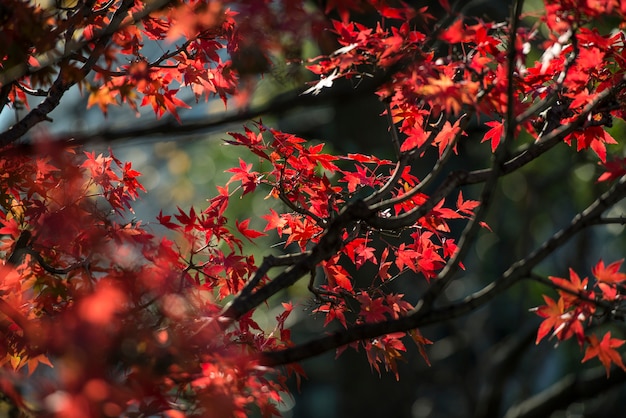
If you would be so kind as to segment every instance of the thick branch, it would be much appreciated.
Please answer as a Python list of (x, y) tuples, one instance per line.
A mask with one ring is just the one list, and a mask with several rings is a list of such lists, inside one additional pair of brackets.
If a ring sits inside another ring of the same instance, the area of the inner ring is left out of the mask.
[(372, 212), (362, 200), (355, 200), (346, 206), (339, 215), (330, 222), (325, 233), (320, 240), (305, 257), (299, 258), (298, 262), (288, 268), (267, 284), (252, 293), (239, 294), (224, 310), (221, 316), (235, 320), (261, 304), (277, 292), (290, 286), (316, 268), (319, 263), (335, 255), (343, 244), (341, 237), (344, 230), (351, 225), (361, 220), (366, 220), (372, 216)]
[(481, 376), (483, 384), (479, 391), (474, 418), (485, 418), (497, 416), (503, 400), (503, 393), (505, 389), (505, 383), (515, 371), (523, 357), (523, 355), (534, 342), (537, 328), (535, 323), (527, 324), (524, 329), (517, 330), (510, 335), (502, 342), (487, 352), (484, 358), (487, 360), (487, 364), (481, 367)]
[(360, 325), (322, 337), (304, 344), (280, 351), (263, 353), (261, 361), (264, 365), (272, 366), (290, 363), (302, 360), (342, 346), (353, 342), (396, 332), (401, 332), (431, 324), (438, 323), (462, 316), (484, 305), (516, 283), (530, 275), (532, 269), (581, 230), (596, 223), (604, 211), (626, 196), (626, 175), (572, 220), (569, 226), (557, 232), (541, 246), (526, 257), (516, 262), (496, 280), (482, 289), (468, 296), (459, 302), (435, 309), (422, 310), (418, 304), (412, 313), (399, 319), (376, 323)]
[(510, 408), (506, 413), (505, 418), (520, 418), (543, 417), (549, 416), (554, 412), (582, 399), (587, 399), (595, 396), (609, 389), (626, 381), (626, 373), (618, 369), (614, 368), (609, 378), (607, 378), (605, 369), (600, 367), (586, 371), (578, 375), (572, 374), (567, 376), (544, 391)]
[[(374, 228), (384, 230), (397, 230), (412, 225), (420, 218), (424, 216), (442, 199), (446, 197), (455, 189), (460, 186), (485, 182), (492, 174), (493, 168), (470, 171), (472, 172), (461, 171), (451, 172), (435, 192), (431, 194), (427, 202), (412, 210), (398, 216), (387, 218), (376, 217), (369, 220), (368, 224)], [(504, 163), (498, 168), (500, 177), (513, 172), (532, 161), (562, 141), (565, 137), (581, 127), (588, 119), (589, 115), (613, 97), (624, 85), (624, 81), (599, 93), (592, 102), (588, 104), (572, 123), (560, 126), (549, 134), (514, 157)], [(388, 201), (384, 201), (371, 207), (374, 211), (384, 210), (388, 205)]]

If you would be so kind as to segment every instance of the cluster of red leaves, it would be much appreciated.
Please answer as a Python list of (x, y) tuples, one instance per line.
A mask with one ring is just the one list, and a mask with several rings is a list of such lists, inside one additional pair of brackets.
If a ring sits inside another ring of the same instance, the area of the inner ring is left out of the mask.
[[(254, 269), (253, 260), (240, 254), (240, 241), (229, 232), (222, 215), (226, 203), (217, 196), (202, 214), (179, 212), (176, 225), (168, 215), (158, 217), (164, 226), (181, 231), (186, 250), (165, 238), (159, 239), (139, 223), (120, 223), (109, 216), (112, 211), (122, 218), (142, 188), (130, 164), (121, 162), (113, 155), (87, 153), (82, 157), (51, 147), (40, 157), (26, 157), (5, 149), (0, 162), (2, 195), (0, 217), (1, 248), (5, 260), (0, 277), (0, 335), (0, 365), (16, 373), (3, 375), (3, 386), (18, 388), (31, 395), (24, 399), (15, 392), (15, 403), (54, 416), (144, 416), (186, 410), (188, 416), (244, 416), (251, 404), (257, 405), (265, 416), (274, 415), (283, 385), (266, 379), (267, 370), (256, 366), (249, 356), (257, 352), (283, 347), (290, 335), (283, 325), (291, 309), (289, 305), (276, 320), (276, 331), (267, 334), (248, 316), (233, 324), (223, 324), (216, 320), (219, 299), (236, 292)], [(246, 221), (237, 225), (240, 232), (250, 237)], [(39, 363), (55, 367), (54, 374), (40, 370)], [(38, 376), (35, 383), (27, 377), (34, 373)]]
[[(28, 404), (56, 416), (129, 416), (154, 415), (243, 416), (252, 404), (266, 416), (275, 414), (285, 380), (269, 380), (254, 356), (292, 345), (285, 321), (294, 306), (284, 303), (273, 330), (265, 330), (252, 318), (253, 311), (228, 319), (219, 316), (226, 301), (272, 282), (268, 276), (258, 277), (254, 257), (245, 254), (243, 245), (273, 230), (296, 255), (307, 255), (328, 233), (328, 227), (349, 203), (367, 196), (380, 220), (412, 220), (392, 237), (362, 221), (338, 232), (339, 249), (312, 268), (310, 287), (326, 326), (336, 321), (342, 327), (399, 319), (414, 309), (404, 294), (388, 292), (387, 285), (399, 277), (434, 280), (458, 250), (451, 232), (455, 223), (467, 223), (480, 203), (457, 194), (454, 199), (439, 199), (422, 217), (409, 217), (430, 200), (410, 164), (434, 147), (441, 159), (456, 149), (470, 115), (490, 119), (484, 138), (495, 152), (505, 133), (505, 120), (516, 120), (516, 134), (523, 130), (540, 141), (558, 126), (576, 126), (563, 140), (581, 150), (592, 149), (609, 170), (600, 180), (612, 180), (623, 174), (623, 163), (606, 163), (606, 145), (616, 141), (603, 129), (616, 117), (624, 119), (624, 34), (603, 35), (582, 25), (610, 13), (623, 18), (626, 11), (618, 2), (563, 1), (546, 5), (547, 39), (539, 38), (540, 31), (521, 29), (514, 35), (514, 60), (508, 59), (509, 25), (459, 18), (441, 31), (426, 30), (435, 22), (427, 9), (416, 11), (401, 2), (337, 0), (327, 2), (325, 12), (337, 11), (342, 19), (330, 25), (340, 48), (313, 60), (308, 68), (322, 78), (306, 92), (315, 94), (339, 80), (376, 76), (383, 80), (376, 93), (387, 103), (399, 162), (361, 154), (334, 156), (296, 136), (258, 124), (232, 135), (229, 143), (246, 147), (260, 159), (258, 164), (241, 160), (229, 180), (203, 210), (190, 209), (157, 216), (157, 224), (177, 234), (177, 240), (159, 239), (140, 223), (122, 221), (141, 188), (136, 170), (111, 154), (78, 156), (53, 148), (30, 158), (5, 149), (0, 160), (0, 231), (5, 262), (0, 283), (1, 364), (16, 373), (1, 376), (2, 387), (27, 384), (21, 370), (42, 374)], [(12, 0), (8, 6), (14, 20), (0, 36), (6, 45), (29, 45), (28, 50), (8, 48), (2, 57), (2, 90), (9, 89), (7, 105), (28, 105), (27, 96), (48, 96), (48, 105), (74, 83), (89, 92), (89, 106), (97, 105), (105, 114), (109, 105), (151, 106), (157, 117), (189, 106), (177, 96), (181, 87), (189, 87), (197, 100), (217, 94), (224, 102), (237, 91), (237, 79), (268, 67), (267, 51), (286, 54), (312, 24), (302, 2), (233, 1), (230, 9), (218, 2), (190, 1), (175, 5), (126, 0), (79, 2), (73, 7), (44, 9), (24, 1)], [(539, 331), (538, 342), (550, 332), (560, 340), (576, 337), (587, 349), (583, 362), (597, 356), (608, 370), (612, 363), (625, 368), (616, 349), (624, 342), (607, 334), (600, 340), (584, 330), (603, 304), (616, 305), (622, 296), (620, 262), (594, 268), (595, 290), (571, 271), (570, 279), (550, 278), (561, 296), (557, 302), (548, 297), (538, 313), (546, 318)], [(428, 341), (417, 329), (353, 343), (352, 348), (363, 348), (372, 368), (380, 372), (381, 365), (398, 376), (397, 361), (406, 349), (401, 339), (411, 337), (425, 360)], [(262, 217), (267, 223), (263, 232), (252, 229), (250, 218), (230, 224), (225, 214), (233, 192), (247, 195), (262, 189), (285, 206)], [(350, 11), (376, 10), (381, 20), (371, 27), (349, 21)], [(174, 49), (148, 58), (148, 46), (161, 47), (167, 42)], [(540, 61), (527, 63), (530, 52), (538, 48), (544, 53)], [(36, 367), (41, 363), (56, 365), (50, 377)], [(605, 100), (606, 91), (615, 91), (613, 102)], [(325, 273), (321, 279), (315, 277), (315, 267)], [(15, 403), (25, 403), (15, 391)], [(439, 3), (450, 12), (447, 0)]]
[[(269, 52), (294, 51), (301, 47), (302, 37), (316, 20), (304, 11), (303, 1), (281, 1), (279, 6), (260, 0), (249, 1), (211, 2), (196, 0), (180, 3), (165, 1), (99, 0), (87, 3), (79, 2), (67, 7), (56, 5), (36, 5), (24, 0), (11, 0), (3, 6), (1, 42), (10, 47), (3, 49), (0, 66), (3, 72), (0, 84), (10, 89), (8, 101), (2, 105), (29, 106), (29, 96), (45, 96), (56, 81), (57, 94), (75, 83), (88, 94), (88, 107), (97, 106), (106, 116), (109, 106), (126, 104), (138, 114), (139, 107), (150, 106), (158, 118), (167, 112), (180, 121), (178, 109), (190, 107), (179, 94), (184, 89), (191, 90), (196, 100), (218, 95), (226, 105), (228, 97), (238, 95), (244, 100), (249, 92), (239, 88), (239, 75), (258, 74), (269, 67)], [(292, 52), (292, 59), (301, 59), (297, 53)], [(282, 37), (283, 33), (291, 33), (289, 38)]]
[[(377, 11), (388, 20), (387, 27), (379, 23), (374, 29), (352, 22), (334, 22), (334, 30), (342, 47), (330, 55), (316, 58), (308, 68), (322, 78), (307, 91), (316, 94), (325, 87), (330, 87), (336, 79), (368, 77), (374, 71), (393, 71), (392, 80), (379, 89), (378, 94), (389, 101), (393, 117), (404, 137), (400, 151), (418, 150), (421, 154), (426, 146), (436, 146), (441, 155), (448, 145), (454, 144), (463, 134), (460, 115), (475, 111), (495, 120), (486, 123), (489, 128), (482, 140), (491, 142), (493, 151), (497, 148), (503, 133), (508, 94), (507, 43), (509, 39), (508, 26), (478, 20), (471, 24), (460, 18), (439, 34), (439, 39), (449, 44), (449, 55), (436, 54), (429, 49), (432, 41), (428, 34), (415, 29), (411, 19), (415, 14), (407, 6), (396, 13), (383, 3), (376, 2)], [(556, 104), (539, 115), (528, 115), (519, 122), (518, 129), (524, 129), (538, 140), (555, 126), (577, 121), (583, 127), (564, 137), (566, 143), (576, 142), (577, 150), (592, 149), (603, 163), (606, 159), (606, 144), (617, 143), (602, 127), (608, 125), (613, 117), (625, 118), (620, 103), (604, 103), (589, 112), (588, 108), (607, 88), (624, 85), (624, 33), (605, 35), (581, 25), (607, 14), (625, 16), (623, 6), (584, 2), (560, 2), (546, 5), (546, 13), (543, 18), (550, 31), (546, 40), (538, 39), (538, 31), (520, 30), (516, 35), (516, 52), (513, 88), (514, 102), (514, 116), (519, 117), (532, 106), (556, 94), (560, 97)], [(526, 66), (527, 58), (539, 41), (544, 52), (541, 60), (533, 61), (531, 67)], [(427, 20), (431, 18), (424, 10), (419, 17)], [(568, 3), (582, 3), (584, 7), (572, 6)]]
[(588, 334), (587, 329), (592, 325), (594, 318), (598, 320), (608, 317), (620, 315), (622, 302), (626, 293), (624, 286), (626, 279), (626, 273), (618, 271), (624, 260), (617, 261), (606, 266), (601, 259), (591, 271), (595, 279), (592, 290), (588, 288), (588, 278), (581, 279), (575, 271), (570, 269), (569, 278), (549, 277), (560, 295), (557, 301), (548, 296), (543, 296), (546, 305), (532, 309), (540, 316), (545, 318), (539, 328), (536, 341), (538, 343), (551, 333), (551, 337), (555, 337), (559, 342), (575, 337), (581, 347), (587, 346), (582, 362), (597, 357), (605, 367), (608, 376), (613, 363), (625, 371), (626, 369), (621, 356), (616, 349), (625, 343), (624, 339), (611, 338), (611, 332), (607, 331), (600, 342), (595, 334)]
[[(284, 202), (290, 211), (279, 213), (272, 209), (269, 214), (262, 216), (267, 222), (264, 232), (275, 230), (283, 240), (286, 248), (293, 244), (302, 252), (318, 242), (326, 224), (341, 211), (342, 204), (360, 194), (374, 193), (394, 176), (390, 161), (360, 154), (334, 156), (322, 152), (324, 144), (308, 145), (302, 138), (267, 128), (259, 123), (256, 130), (246, 128), (243, 133), (231, 133), (231, 144), (245, 146), (260, 158), (261, 163), (270, 162), (269, 170), (253, 171), (253, 165), (240, 161), (240, 166), (227, 171), (233, 173), (228, 183), (239, 182), (244, 195), (256, 190), (261, 185), (270, 187), (269, 195)], [(325, 315), (325, 326), (336, 319), (345, 329), (349, 324), (372, 323), (400, 317), (413, 308), (403, 295), (387, 293), (379, 288), (388, 281), (412, 272), (429, 280), (436, 276), (456, 250), (455, 240), (449, 237), (449, 221), (469, 219), (478, 205), (477, 201), (465, 200), (460, 192), (453, 208), (445, 207), (443, 199), (425, 216), (420, 218), (411, 228), (406, 228), (408, 239), (399, 244), (388, 242), (380, 232), (366, 229), (341, 232), (342, 246), (336, 255), (321, 263), (325, 279), (315, 292), (322, 302), (314, 311)], [(405, 169), (390, 196), (399, 200), (392, 207), (394, 215), (401, 215), (424, 203), (429, 197), (421, 193), (410, 192), (420, 181)], [(377, 370), (379, 361), (396, 373), (395, 359), (399, 347), (404, 347), (399, 339), (407, 333), (386, 337), (387, 345), (373, 344), (369, 341), (362, 342), (372, 366)], [(364, 286), (355, 282), (350, 265), (356, 270), (369, 266), (374, 268), (371, 281)], [(421, 347), (428, 342), (420, 339), (418, 344), (425, 358), (425, 353)]]

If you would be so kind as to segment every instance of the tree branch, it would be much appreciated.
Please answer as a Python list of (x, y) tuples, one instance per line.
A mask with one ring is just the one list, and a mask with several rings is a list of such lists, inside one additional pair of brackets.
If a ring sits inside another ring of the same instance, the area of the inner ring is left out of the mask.
[(595, 220), (599, 218), (603, 212), (626, 196), (626, 176), (624, 176), (583, 211), (573, 218), (569, 226), (557, 232), (541, 246), (526, 257), (516, 262), (497, 279), (482, 289), (468, 296), (459, 302), (435, 309), (421, 309), (419, 305), (408, 315), (399, 319), (369, 324), (358, 325), (343, 331), (339, 331), (303, 344), (280, 351), (262, 353), (261, 362), (266, 365), (273, 366), (296, 362), (342, 346), (353, 342), (396, 332), (402, 332), (427, 325), (438, 323), (462, 316), (484, 305), (516, 283), (530, 275), (532, 269), (581, 230), (589, 226), (596, 224)]
[(523, 0), (516, 0), (512, 12), (511, 30), (508, 55), (508, 97), (505, 135), (492, 157), (492, 166), (489, 177), (485, 181), (481, 194), (480, 205), (474, 216), (465, 227), (460, 237), (457, 249), (420, 300), (414, 314), (416, 314), (421, 310), (428, 310), (449, 284), (459, 268), (459, 264), (464, 258), (478, 231), (480, 223), (486, 216), (492, 201), (492, 198), (502, 171), (502, 165), (508, 153), (508, 145), (513, 139), (515, 135), (514, 96), (514, 69), (516, 53), (516, 33), (523, 4)]
[(240, 294), (228, 305), (224, 309), (222, 313), (223, 317), (235, 320), (256, 307), (281, 290), (290, 286), (316, 268), (320, 262), (328, 259), (337, 253), (343, 244), (341, 237), (344, 230), (354, 223), (372, 216), (372, 212), (362, 200), (355, 200), (344, 207), (340, 214), (331, 221), (317, 244), (302, 258), (271, 281), (253, 293)]
[[(507, 161), (503, 163), (501, 168), (498, 168), (500, 177), (518, 169), (532, 161), (559, 143), (567, 136), (586, 123), (590, 114), (611, 99), (625, 85), (626, 75), (620, 83), (599, 93), (592, 102), (587, 105), (574, 121), (569, 124), (560, 126), (537, 142)], [(388, 230), (397, 230), (412, 225), (420, 218), (424, 216), (442, 199), (446, 197), (455, 189), (460, 186), (485, 182), (491, 175), (494, 168), (471, 171), (457, 171), (450, 173), (446, 179), (424, 204), (400, 215), (386, 218), (376, 217), (368, 220), (368, 224), (375, 229)], [(372, 206), (372, 210), (379, 211), (386, 209), (386, 201)]]
[(506, 413), (505, 418), (519, 418), (546, 417), (551, 415), (551, 413), (566, 407), (572, 403), (583, 399), (587, 399), (592, 397), (626, 381), (626, 373), (619, 369), (615, 368), (611, 369), (611, 375), (607, 378), (605, 369), (602, 367), (588, 370), (579, 375), (571, 374), (567, 376), (544, 391), (511, 407)]

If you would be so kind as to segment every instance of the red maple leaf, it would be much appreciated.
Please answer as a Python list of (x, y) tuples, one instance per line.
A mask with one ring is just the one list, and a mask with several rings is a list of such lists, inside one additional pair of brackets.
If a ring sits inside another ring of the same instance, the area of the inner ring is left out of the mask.
[(622, 282), (626, 280), (626, 273), (618, 272), (624, 260), (622, 259), (612, 263), (605, 267), (604, 263), (601, 259), (592, 269), (592, 273), (596, 278), (600, 282), (610, 284), (617, 284)]
[(261, 236), (267, 236), (262, 232), (258, 231), (248, 228), (250, 220), (251, 219), (247, 219), (241, 222), (236, 221), (236, 226), (240, 233), (247, 239), (251, 242), (255, 239)]
[(279, 236), (282, 236), (283, 230), (287, 222), (283, 217), (274, 210), (270, 208), (270, 214), (260, 216), (268, 222), (264, 230), (265, 231), (276, 229)]
[(172, 215), (163, 215), (161, 210), (158, 216), (157, 215), (157, 220), (160, 224), (169, 229), (178, 229), (179, 227), (180, 226), (175, 223), (171, 222)]
[(618, 142), (601, 126), (589, 126), (581, 132), (579, 131), (574, 132), (566, 137), (564, 141), (569, 144), (572, 138), (576, 139), (577, 143), (577, 150), (580, 151), (584, 149), (591, 148), (598, 156), (604, 164), (606, 161), (606, 148), (605, 144), (615, 144)]
[[(444, 151), (458, 136), (460, 129), (461, 131), (460, 124), (462, 118), (458, 118), (453, 126), (449, 121), (445, 122), (443, 127), (439, 133), (436, 136), (433, 142), (433, 144), (438, 146), (440, 158)], [(456, 143), (454, 147), (454, 152), (457, 153)]]
[(346, 244), (344, 248), (346, 253), (358, 269), (367, 261), (371, 261), (372, 263), (377, 264), (377, 261), (375, 255), (375, 248), (367, 246), (367, 238), (358, 238), (353, 240)]
[(616, 159), (612, 161), (598, 163), (603, 165), (606, 170), (598, 179), (597, 182), (607, 181), (611, 181), (619, 178), (626, 174), (626, 158), (622, 159)]
[(347, 325), (344, 313), (345, 309), (345, 305), (339, 304), (327, 303), (317, 308), (312, 312), (320, 312), (326, 314), (324, 325), (325, 327), (331, 322), (336, 319), (341, 323), (343, 327), (347, 329)]
[(258, 178), (259, 176), (257, 172), (251, 171), (252, 167), (252, 164), (246, 164), (240, 157), (239, 162), (239, 167), (235, 167), (225, 171), (233, 173), (233, 176), (228, 180), (227, 184), (237, 181), (241, 181), (242, 186), (243, 190), (243, 195), (251, 192), (255, 190), (258, 184)]
[(499, 144), (504, 132), (504, 121), (491, 121), (484, 123), (488, 126), (492, 128), (486, 132), (481, 142), (484, 142), (490, 140), (491, 142), (491, 146), (492, 152), (495, 152)]
[(335, 256), (328, 261), (323, 263), (322, 266), (327, 278), (330, 287), (332, 288), (339, 287), (347, 291), (351, 292), (353, 288), (349, 273), (344, 269), (341, 265), (337, 264), (338, 256)]
[(581, 362), (585, 362), (597, 356), (605, 368), (609, 378), (610, 372), (611, 364), (614, 363), (622, 369), (626, 371), (626, 367), (623, 363), (621, 356), (615, 349), (623, 345), (625, 341), (620, 339), (612, 338), (609, 330), (603, 337), (602, 341), (599, 341), (595, 334), (588, 337), (588, 341), (589, 345), (586, 350), (585, 355)]
[(405, 266), (412, 270), (417, 273), (418, 269), (416, 263), (417, 258), (420, 254), (416, 251), (407, 247), (405, 243), (402, 243), (399, 247), (396, 252), (396, 259), (395, 264), (401, 272)]
[(366, 323), (373, 323), (385, 320), (386, 318), (385, 314), (390, 312), (389, 308), (383, 304), (384, 300), (383, 298), (378, 298), (372, 299), (367, 292), (363, 292), (355, 297), (361, 305), (361, 309), (359, 314), (363, 319)]
[[(440, 38), (445, 41), (452, 44), (463, 42), (467, 39), (466, 31), (464, 27), (463, 19), (459, 18), (451, 25), (447, 28), (441, 33)], [(449, 5), (445, 5), (448, 7), (449, 11)]]
[(392, 261), (386, 261), (389, 254), (389, 248), (387, 247), (386, 246), (382, 253), (380, 262), (379, 266), (378, 277), (382, 280), (380, 281), (384, 281), (390, 278), (391, 276), (388, 271), (389, 269), (393, 263)]
[(564, 302), (564, 307), (565, 309), (580, 302), (580, 298), (576, 294), (587, 297), (590, 297), (590, 292), (587, 291), (588, 278), (581, 279), (575, 271), (570, 268), (569, 271), (570, 276), (569, 279), (561, 278), (552, 276), (548, 277), (551, 281), (561, 288), (566, 290), (559, 290), (559, 293)]
[(463, 196), (460, 190), (457, 200), (456, 204), (457, 208), (457, 211), (466, 215), (471, 216), (473, 215), (473, 210), (480, 205), (480, 201), (468, 200), (463, 200)]
[(542, 296), (547, 304), (533, 309), (540, 316), (546, 318), (540, 325), (537, 333), (536, 344), (538, 344), (550, 331), (554, 329), (554, 335), (557, 335), (557, 331), (562, 329), (566, 321), (563, 319), (564, 309), (564, 303), (561, 297), (557, 303), (551, 297), (544, 295)]

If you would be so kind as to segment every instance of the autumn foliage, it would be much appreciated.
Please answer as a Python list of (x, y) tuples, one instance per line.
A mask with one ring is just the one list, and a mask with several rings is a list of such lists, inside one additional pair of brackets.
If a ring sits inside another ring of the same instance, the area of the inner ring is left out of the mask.
[[(545, 1), (545, 11), (526, 11), (519, 0), (506, 23), (465, 17), (446, 1), (416, 9), (397, 1), (329, 1), (317, 8), (301, 1), (110, 1), (40, 2), (9, 0), (0, 5), (0, 106), (5, 112), (20, 111), (20, 118), (0, 134), (0, 334), (0, 390), (20, 409), (49, 417), (162, 416), (244, 417), (251, 411), (272, 417), (288, 391), (287, 380), (306, 376), (298, 361), (331, 350), (361, 350), (373, 371), (398, 374), (397, 364), (412, 343), (427, 363), (431, 341), (422, 327), (465, 315), (526, 278), (549, 285), (536, 314), (543, 318), (535, 341), (573, 339), (582, 348), (581, 361), (600, 361), (608, 376), (614, 366), (626, 370), (621, 356), (625, 336), (609, 326), (623, 318), (626, 273), (620, 271), (623, 260), (597, 261), (589, 279), (570, 269), (568, 277), (540, 277), (533, 269), (583, 228), (625, 221), (602, 216), (626, 195), (626, 163), (607, 146), (618, 142), (606, 129), (626, 116), (626, 37), (620, 27), (608, 32), (593, 27), (595, 21), (626, 18), (624, 1)], [(196, 102), (218, 99), (245, 114), (258, 77), (280, 61), (305, 66), (312, 78), (297, 100), (324, 95), (343, 82), (365, 83), (387, 108), (389, 158), (369, 153), (329, 154), (326, 146), (277, 129), (256, 118), (224, 140), (251, 152), (228, 170), (230, 180), (208, 196), (207, 206), (162, 213), (155, 219), (133, 219), (133, 203), (145, 191), (131, 162), (120, 161), (113, 152), (98, 153), (40, 130), (68, 90), (75, 87), (104, 115), (113, 106), (127, 107), (139, 116), (145, 107), (159, 119), (171, 116), (184, 128), (182, 92), (191, 92)], [(492, 233), (485, 220), (498, 179), (526, 165), (564, 142), (573, 152), (594, 153), (602, 193), (565, 227), (482, 289), (453, 302), (440, 295), (463, 272), (465, 256), (479, 232)], [(470, 146), (488, 148), (493, 154), (490, 167), (452, 172), (446, 164), (477, 123), (482, 137)], [(309, 342), (292, 342), (289, 314), (307, 305), (329, 331)], [(226, 218), (229, 202), (255, 192), (276, 204), (260, 220)], [(256, 261), (245, 249), (262, 236), (280, 242), (283, 252)], [(281, 307), (270, 329), (259, 326), (253, 314), (270, 303)], [(301, 280), (308, 283), (309, 295), (301, 300), (289, 300), (283, 290)], [(420, 280), (422, 293), (409, 295), (393, 290), (399, 280)], [(433, 156), (436, 161), (427, 177), (417, 178), (414, 169)], [(319, 56), (301, 56), (304, 41), (318, 45)], [(375, 24), (358, 23), (364, 12), (377, 16)], [(482, 192), (472, 194), (462, 187), (482, 184)]]

